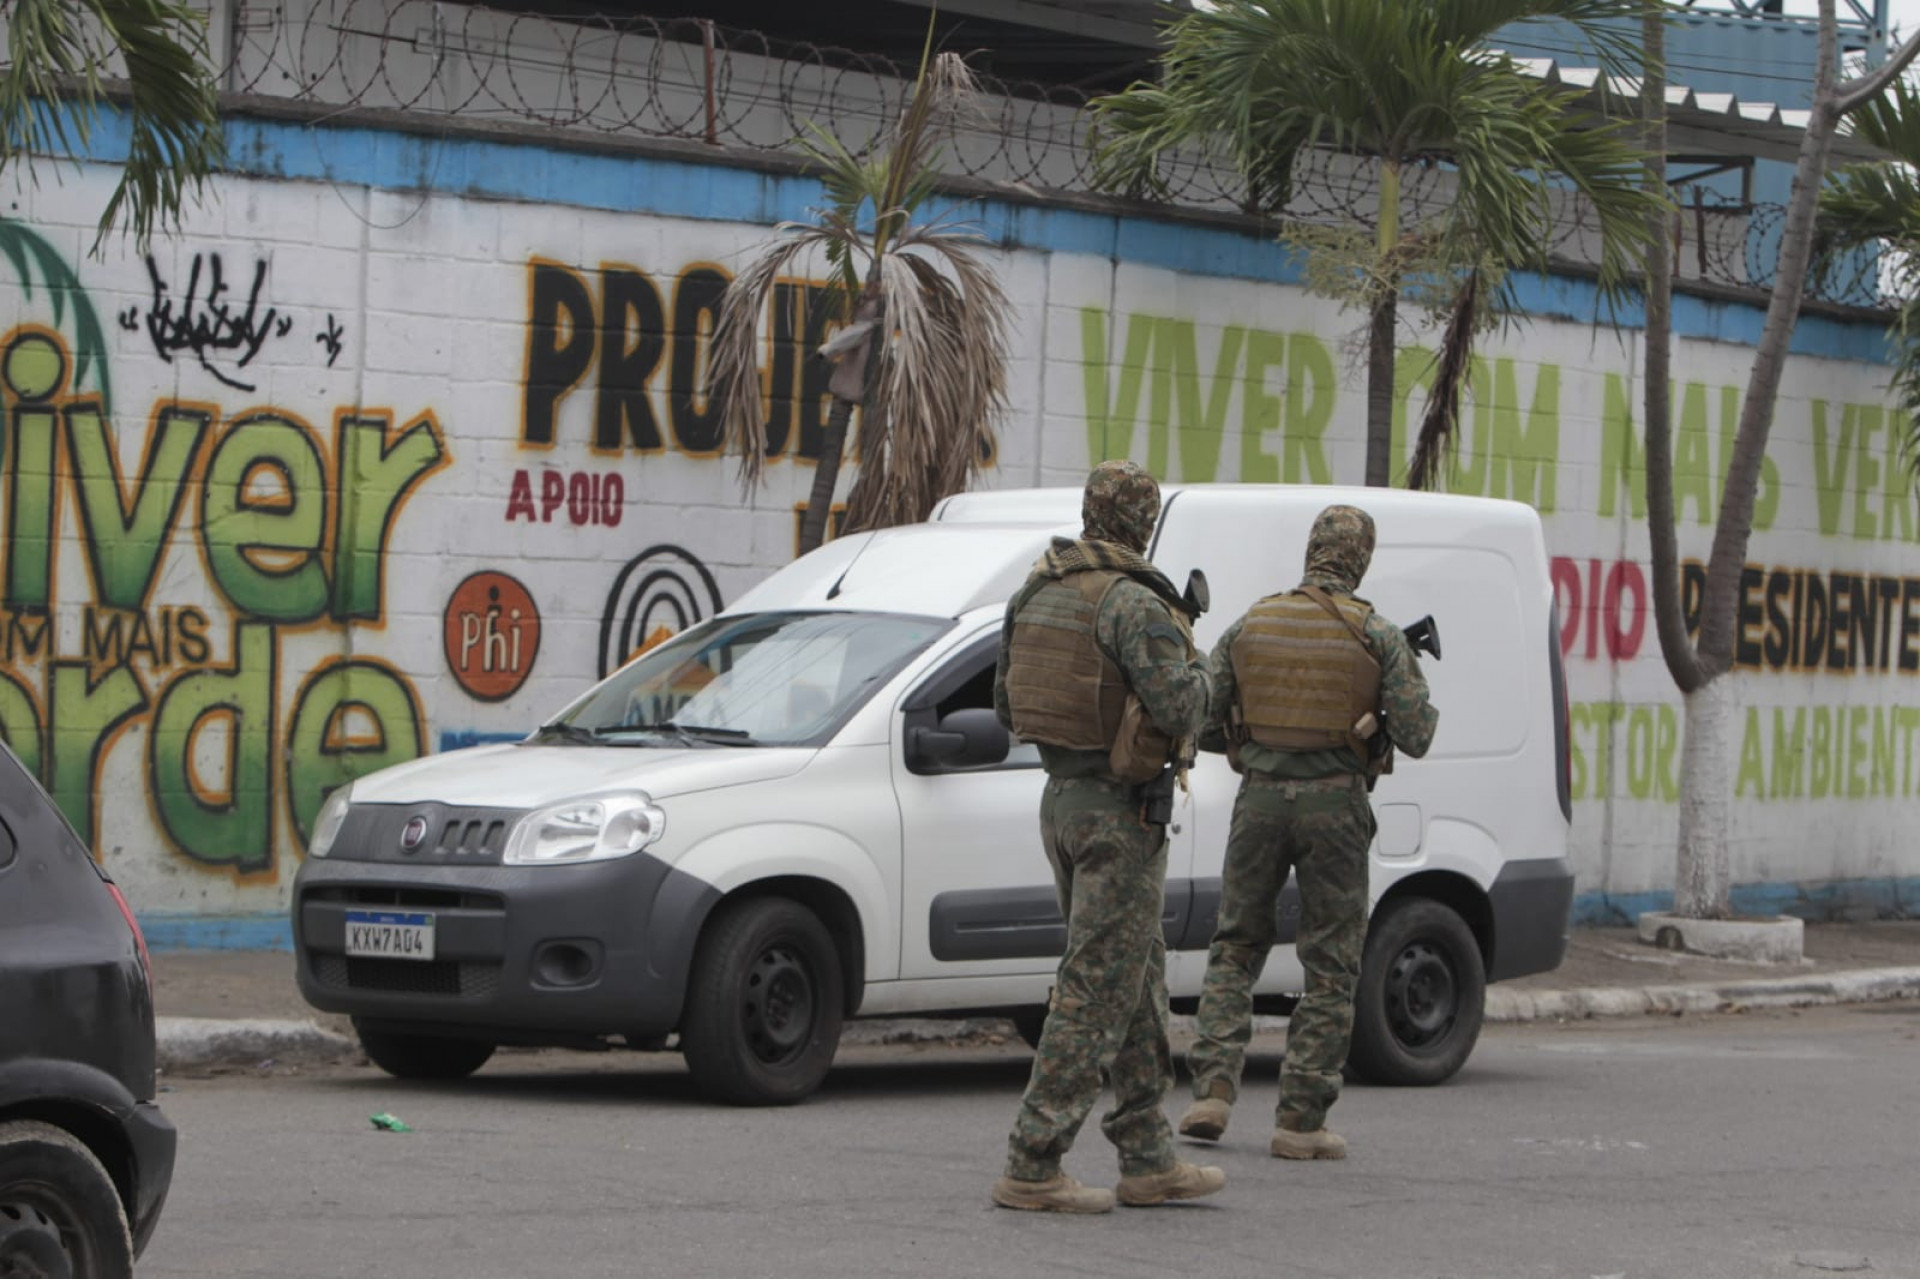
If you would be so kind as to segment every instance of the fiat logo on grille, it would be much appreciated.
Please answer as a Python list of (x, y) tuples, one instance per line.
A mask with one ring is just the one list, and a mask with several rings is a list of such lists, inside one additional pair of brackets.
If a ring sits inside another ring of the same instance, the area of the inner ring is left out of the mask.
[(428, 822), (423, 816), (414, 816), (405, 824), (400, 837), (400, 844), (403, 850), (412, 851), (422, 843), (428, 831)]

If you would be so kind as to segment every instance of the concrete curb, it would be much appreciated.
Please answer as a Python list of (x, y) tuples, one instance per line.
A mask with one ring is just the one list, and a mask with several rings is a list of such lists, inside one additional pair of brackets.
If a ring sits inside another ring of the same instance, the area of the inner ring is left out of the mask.
[(164, 1071), (227, 1064), (259, 1065), (269, 1061), (279, 1064), (308, 1064), (336, 1061), (356, 1051), (358, 1046), (346, 1037), (325, 1029), (313, 1021), (161, 1017), (156, 1018), (157, 1065)]
[[(1920, 998), (1920, 967), (1901, 967), (1702, 985), (1526, 990), (1495, 986), (1486, 991), (1485, 1021), (1501, 1023), (1622, 1017), (1681, 1012), (1723, 1012), (1742, 1008), (1797, 1007)], [(162, 1017), (156, 1019), (157, 1058), (162, 1070), (228, 1065), (334, 1063), (358, 1053), (355, 1042), (312, 1021)], [(935, 1044), (993, 1036), (1018, 1039), (1011, 1022), (996, 1018), (959, 1019), (898, 1018), (849, 1022), (841, 1040), (848, 1045)], [(1286, 1026), (1284, 1017), (1256, 1016), (1255, 1031), (1277, 1031)], [(1169, 1019), (1172, 1031), (1191, 1033), (1194, 1018), (1176, 1015)]]
[(1556, 990), (1520, 990), (1493, 986), (1486, 995), (1485, 1019), (1490, 1022), (1521, 1022), (1552, 1019), (1572, 1020), (1662, 1013), (1727, 1011), (1742, 1008), (1791, 1007), (1884, 1001), (1920, 997), (1920, 968), (1904, 967), (1847, 971), (1828, 974), (1714, 984)]

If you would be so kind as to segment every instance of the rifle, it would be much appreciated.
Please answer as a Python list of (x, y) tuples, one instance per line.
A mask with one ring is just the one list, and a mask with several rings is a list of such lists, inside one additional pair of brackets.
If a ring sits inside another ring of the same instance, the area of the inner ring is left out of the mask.
[(1403, 635), (1415, 653), (1424, 652), (1430, 653), (1437, 661), (1441, 658), (1441, 644), (1436, 622), (1430, 614), (1403, 628)]

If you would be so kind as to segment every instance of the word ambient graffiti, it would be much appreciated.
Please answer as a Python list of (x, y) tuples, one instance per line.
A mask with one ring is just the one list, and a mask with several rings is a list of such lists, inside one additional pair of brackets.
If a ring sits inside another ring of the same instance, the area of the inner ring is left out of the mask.
[(478, 701), (493, 702), (506, 700), (524, 684), (537, 657), (541, 635), (540, 614), (529, 592), (520, 581), (502, 572), (484, 571), (470, 575), (454, 589), (444, 614), (444, 649), (449, 667), (459, 684)]
[[(220, 254), (196, 254), (192, 261), (184, 294), (176, 297), (152, 255), (145, 259), (153, 293), (143, 319), (137, 306), (128, 307), (117, 316), (122, 329), (133, 332), (144, 328), (157, 356), (170, 363), (176, 354), (191, 353), (203, 369), (227, 386), (250, 393), (255, 387), (216, 365), (216, 357), (231, 357), (234, 369), (246, 369), (270, 338), (286, 337), (295, 322), (271, 306), (261, 309), (261, 296), (266, 284), (267, 262), (258, 259), (243, 307), (229, 287)], [(329, 368), (340, 353), (342, 330), (330, 314), (327, 329), (315, 338), (329, 350)]]
[(617, 527), (623, 520), (625, 502), (625, 480), (620, 474), (577, 471), (566, 474), (552, 468), (539, 472), (539, 494), (536, 502), (532, 472), (523, 468), (516, 471), (511, 482), (505, 521), (524, 520), (529, 523), (553, 523), (558, 513), (571, 525)]
[[(346, 407), (335, 411), (331, 438), (285, 410), (259, 408), (223, 417), (213, 404), (162, 399), (150, 411), (140, 472), (123, 472), (118, 441), (98, 395), (71, 392), (72, 358), (59, 334), (24, 325), (0, 338), (0, 399), (5, 411), (6, 506), (0, 632), (0, 731), (26, 766), (37, 773), (88, 845), (98, 843), (96, 815), (106, 757), (125, 728), (144, 724), (146, 785), (158, 825), (175, 848), (197, 862), (253, 872), (272, 868), (276, 814), (284, 810), (303, 841), (328, 791), (360, 775), (419, 755), (425, 747), (420, 700), (403, 675), (378, 658), (338, 657), (311, 664), (289, 704), (282, 704), (282, 630), (383, 624), (387, 547), (403, 503), (423, 479), (448, 462), (441, 431), (430, 410), (397, 428), (387, 410)], [(76, 511), (89, 596), (77, 610), (61, 598), (55, 553), (74, 539), (60, 529), (62, 511)], [(190, 600), (155, 600), (160, 587), (183, 578), (165, 569), (183, 531), (204, 574), (186, 574)]]
[(677, 545), (661, 544), (647, 548), (622, 568), (609, 592), (601, 621), (599, 675), (603, 678), (638, 654), (717, 612), (723, 607), (720, 591), (711, 572), (694, 555)]

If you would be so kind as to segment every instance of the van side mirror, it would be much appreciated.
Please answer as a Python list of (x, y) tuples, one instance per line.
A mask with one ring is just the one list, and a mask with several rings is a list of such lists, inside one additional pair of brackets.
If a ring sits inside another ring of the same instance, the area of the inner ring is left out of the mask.
[(1010, 751), (1010, 737), (992, 709), (969, 708), (954, 711), (943, 717), (936, 728), (917, 727), (909, 730), (907, 746), (910, 757), (917, 762), (950, 769), (982, 767), (1004, 762)]
[(1210, 608), (1210, 590), (1205, 573), (1197, 568), (1190, 572), (1182, 598), (1185, 610), (1191, 618), (1197, 619)]

